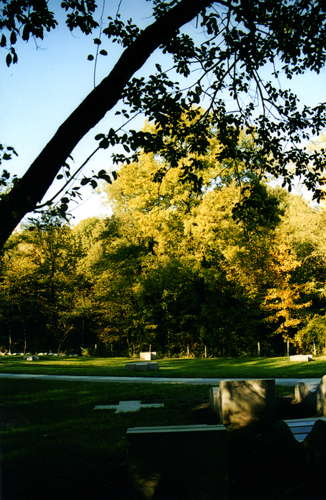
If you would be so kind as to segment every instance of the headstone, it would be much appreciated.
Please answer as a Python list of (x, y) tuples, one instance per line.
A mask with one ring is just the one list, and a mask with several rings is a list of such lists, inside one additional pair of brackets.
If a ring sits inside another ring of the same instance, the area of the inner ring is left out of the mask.
[(98, 405), (94, 407), (94, 410), (105, 410), (116, 409), (115, 413), (119, 413), (136, 412), (140, 410), (142, 408), (157, 408), (164, 407), (164, 403), (154, 403), (144, 404), (140, 402), (142, 401), (136, 400), (131, 400), (129, 401), (120, 401), (118, 405)]
[(317, 389), (316, 394), (316, 412), (318, 416), (326, 416), (326, 375), (324, 375), (321, 379), (321, 381)]
[(149, 351), (151, 352), (140, 352), (140, 359), (146, 361), (150, 361), (156, 359), (157, 355), (157, 353), (155, 352)]
[(34, 361), (39, 360), (39, 357), (37, 356), (32, 355), (34, 356), (29, 356), (25, 358), (27, 361)]
[(259, 421), (263, 422), (273, 420), (275, 411), (275, 380), (225, 380), (220, 382), (219, 412), (222, 424), (231, 425), (235, 428), (240, 428)]
[(159, 366), (158, 362), (131, 362), (133, 363), (128, 363), (124, 366), (129, 370), (146, 371), (151, 370), (156, 371), (154, 370), (159, 370)]
[(154, 498), (178, 499), (185, 498), (198, 499), (218, 498), (224, 500), (228, 497), (228, 458), (227, 431), (223, 425), (193, 425), (191, 426), (174, 426), (130, 428), (127, 430), (128, 448), (128, 464), (131, 481), (137, 492), (137, 498), (149, 499)]
[(303, 382), (300, 382), (296, 384), (294, 390), (294, 399), (295, 403), (302, 403), (307, 397), (310, 393), (311, 392), (310, 388), (307, 384)]
[(210, 405), (210, 406), (214, 412), (217, 416), (218, 421), (220, 417), (219, 409), (220, 405), (220, 391), (219, 387), (210, 387), (209, 397)]
[(313, 356), (310, 354), (305, 355), (299, 354), (301, 355), (293, 355), (289, 356), (290, 361), (306, 362), (313, 361)]
[(303, 382), (300, 382), (295, 385), (294, 392), (294, 404), (299, 405), (305, 413), (312, 416), (316, 415), (317, 401), (317, 393), (314, 386), (307, 384)]

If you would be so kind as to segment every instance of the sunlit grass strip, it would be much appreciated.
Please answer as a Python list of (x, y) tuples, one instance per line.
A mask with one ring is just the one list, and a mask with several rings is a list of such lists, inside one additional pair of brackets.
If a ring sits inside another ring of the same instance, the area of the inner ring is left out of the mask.
[(204, 378), (217, 377), (230, 378), (247, 377), (251, 378), (272, 377), (278, 378), (309, 377), (320, 377), (326, 374), (326, 356), (320, 357), (311, 362), (290, 362), (287, 357), (263, 358), (223, 358), (201, 359), (158, 359), (160, 370), (144, 372), (140, 371), (126, 370), (125, 365), (137, 361), (127, 358), (62, 357), (42, 357), (35, 361), (28, 361), (14, 356), (0, 358), (0, 372), (15, 373), (68, 375), (105, 376), (132, 376), (177, 377), (193, 377)]

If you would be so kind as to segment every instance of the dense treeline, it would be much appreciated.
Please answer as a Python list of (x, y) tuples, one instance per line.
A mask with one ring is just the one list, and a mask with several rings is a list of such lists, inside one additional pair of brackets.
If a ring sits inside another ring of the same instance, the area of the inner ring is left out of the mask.
[[(218, 166), (210, 164), (208, 157), (200, 189), (194, 190), (189, 180), (184, 180), (182, 165), (169, 169), (151, 154), (143, 154), (137, 164), (126, 165), (120, 170), (118, 179), (105, 190), (114, 209), (114, 215), (106, 219), (88, 219), (71, 228), (55, 215), (44, 215), (11, 237), (1, 261), (0, 290), (0, 345), (2, 352), (88, 352), (111, 355), (136, 353), (150, 348), (166, 355), (230, 355), (255, 354), (259, 348), (262, 354), (284, 354), (286, 340), (292, 344), (292, 350), (322, 352), (326, 345), (325, 290), (326, 252), (326, 212), (323, 207), (313, 208), (301, 198), (278, 188), (269, 187), (242, 166), (226, 162)], [(153, 177), (158, 177), (164, 168), (165, 175), (160, 182), (153, 182)]]

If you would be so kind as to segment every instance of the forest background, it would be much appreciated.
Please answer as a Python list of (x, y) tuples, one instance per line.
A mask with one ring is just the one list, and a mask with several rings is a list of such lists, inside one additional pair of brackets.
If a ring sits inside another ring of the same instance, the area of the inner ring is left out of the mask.
[[(257, 179), (241, 163), (227, 160), (217, 164), (213, 153), (219, 146), (218, 139), (212, 139), (210, 145), (211, 153), (202, 158), (206, 165), (202, 190), (195, 192), (190, 181), (181, 181), (182, 167), (169, 169), (159, 184), (153, 181), (155, 173), (162, 168), (162, 160), (152, 154), (142, 154), (138, 161), (122, 167), (115, 182), (101, 186), (102, 193), (113, 208), (113, 215), (106, 218), (89, 218), (71, 228), (61, 216), (49, 212), (30, 221), (9, 240), (2, 262), (0, 293), (0, 344), (2, 352), (58, 352), (109, 355), (131, 355), (150, 349), (169, 356), (234, 356), (256, 354), (269, 355), (284, 354), (287, 341), (292, 344), (291, 351), (324, 353), (326, 342), (325, 298), (326, 244), (325, 240), (326, 214), (323, 204), (313, 206), (301, 197)], [(243, 134), (241, 148), (251, 148), (250, 144)], [(246, 183), (251, 186), (247, 199), (243, 194)]]
[[(284, 341), (300, 351), (323, 352), (325, 345), (325, 211), (322, 204), (311, 206), (270, 182), (277, 179), (290, 188), (298, 177), (319, 203), (324, 198), (324, 152), (325, 102), (307, 108), (291, 91), (282, 89), (282, 74), (288, 80), (311, 73), (320, 76), (325, 64), (325, 17), (321, 2), (237, 2), (152, 0), (152, 23), (143, 29), (120, 16), (121, 1), (104, 29), (105, 0), (100, 13), (92, 0), (61, 3), (70, 32), (78, 27), (85, 35), (98, 34), (84, 63), (94, 62), (93, 89), (61, 125), (30, 166), (20, 179), (5, 169), (0, 179), (0, 246), (6, 245), (0, 268), (0, 338), (3, 351), (73, 351), (124, 354), (150, 348), (168, 355), (239, 355), (257, 352), (272, 354), (284, 351)], [(20, 57), (22, 43), (43, 38), (46, 30), (59, 29), (47, 2), (2, 2), (0, 25), (4, 64), (11, 70)], [(82, 187), (99, 185), (114, 208), (112, 218), (91, 219), (72, 228), (66, 222), (68, 206)], [(114, 107), (113, 116), (122, 118), (122, 124), (114, 130), (111, 113), (108, 130), (98, 129), (94, 139), (97, 146), (73, 173), (69, 170), (75, 145)], [(112, 148), (112, 164), (123, 166), (113, 171), (107, 160), (99, 172), (82, 172), (75, 187), (70, 184), (96, 152)], [(53, 209), (53, 198), (41, 201), (47, 190), (59, 180), (64, 184), (55, 196), (61, 196), (59, 210)], [(97, 61), (110, 55), (107, 76), (97, 85)], [(0, 146), (2, 162), (18, 155), (7, 139)], [(142, 130), (126, 128), (130, 121), (142, 117), (149, 121)], [(319, 135), (321, 148), (308, 151), (304, 143)], [(34, 116), (30, 121), (11, 119), (15, 130), (19, 120), (25, 137), (26, 123), (40, 123)], [(120, 46), (122, 52), (115, 63), (107, 44)], [(23, 217), (33, 212), (28, 222), (8, 239)], [(153, 69), (145, 76), (133, 76), (149, 62)], [(61, 61), (63, 46), (55, 44)], [(168, 60), (173, 66), (163, 68), (160, 62)], [(157, 49), (160, 58), (148, 60)], [(100, 183), (104, 179), (110, 184), (108, 189)]]

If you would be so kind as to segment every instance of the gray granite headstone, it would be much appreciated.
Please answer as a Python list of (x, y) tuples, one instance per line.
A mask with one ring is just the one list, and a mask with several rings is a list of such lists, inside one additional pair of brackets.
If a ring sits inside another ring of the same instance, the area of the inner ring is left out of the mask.
[(295, 403), (301, 403), (306, 400), (311, 391), (310, 387), (305, 383), (304, 382), (300, 382), (296, 384), (294, 390), (294, 399)]
[(317, 409), (317, 392), (315, 386), (310, 385), (303, 382), (300, 382), (295, 385), (294, 394), (294, 403), (299, 405), (305, 410), (306, 414), (311, 416), (316, 415)]
[(269, 421), (273, 419), (275, 410), (275, 380), (262, 380), (226, 380), (220, 382), (220, 388), (219, 407), (221, 422), (226, 425), (231, 425), (236, 428), (244, 427), (252, 423), (259, 421)]

